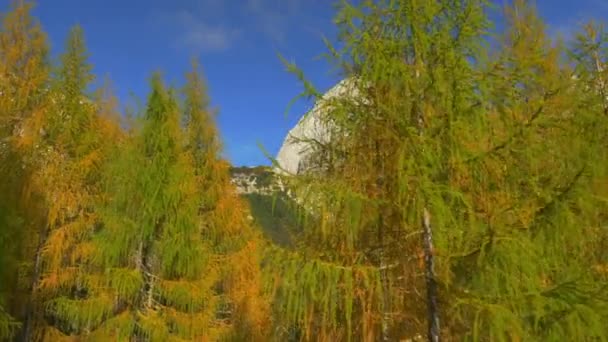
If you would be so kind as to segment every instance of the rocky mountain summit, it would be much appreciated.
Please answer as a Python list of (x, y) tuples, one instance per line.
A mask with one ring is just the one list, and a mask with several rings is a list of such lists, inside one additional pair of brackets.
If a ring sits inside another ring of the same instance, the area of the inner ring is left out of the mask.
[(321, 143), (325, 143), (329, 138), (329, 131), (322, 121), (321, 117), (323, 112), (327, 107), (327, 100), (341, 96), (351, 96), (355, 94), (353, 79), (346, 79), (341, 81), (324, 94), (319, 101), (317, 101), (312, 109), (301, 118), (294, 128), (289, 131), (277, 155), (276, 160), (279, 166), (274, 169), (276, 173), (296, 175), (307, 169), (307, 158), (310, 154), (310, 148), (307, 140), (315, 140)]
[(235, 167), (231, 169), (232, 181), (236, 187), (238, 193), (243, 195), (254, 194), (268, 195), (283, 189), (280, 177), (300, 174), (309, 168), (307, 160), (311, 152), (308, 141), (315, 140), (321, 143), (327, 142), (329, 138), (329, 130), (323, 123), (321, 118), (323, 111), (327, 109), (327, 100), (340, 96), (351, 96), (355, 93), (353, 80), (345, 79), (338, 83), (325, 93), (309, 112), (302, 116), (298, 123), (289, 131), (276, 157), (277, 166), (273, 167), (258, 166), (254, 167)]

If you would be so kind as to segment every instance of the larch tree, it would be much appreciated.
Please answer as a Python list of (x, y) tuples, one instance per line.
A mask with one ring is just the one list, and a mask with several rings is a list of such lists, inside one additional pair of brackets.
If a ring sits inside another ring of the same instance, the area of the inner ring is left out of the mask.
[(86, 289), (82, 277), (82, 264), (90, 253), (89, 242), (98, 220), (94, 205), (99, 192), (100, 169), (105, 141), (103, 126), (97, 114), (100, 106), (96, 105), (88, 89), (94, 79), (88, 59), (82, 30), (77, 26), (70, 31), (66, 44), (66, 48), (51, 84), (49, 94), (51, 104), (48, 113), (39, 126), (43, 134), (38, 140), (40, 165), (35, 175), (36, 187), (40, 193), (45, 212), (45, 219), (39, 228), (40, 241), (34, 258), (33, 291), (33, 301), (29, 308), (24, 330), (25, 340), (56, 339), (63, 334), (70, 334), (76, 327), (74, 313), (69, 311), (69, 302), (85, 295)]
[(603, 23), (589, 22), (584, 26), (582, 31), (577, 34), (574, 42), (569, 50), (569, 54), (576, 68), (576, 79), (582, 82), (585, 90), (593, 90), (584, 92), (589, 95), (598, 103), (605, 116), (608, 116), (608, 31)]
[(469, 245), (449, 258), (453, 275), (450, 290), (452, 309), (449, 323), (453, 334), (471, 339), (568, 340), (606, 339), (607, 330), (599, 323), (606, 319), (606, 302), (601, 279), (589, 271), (588, 264), (599, 250), (600, 234), (596, 212), (603, 210), (604, 204), (596, 199), (592, 188), (601, 174), (598, 161), (594, 155), (600, 151), (599, 138), (603, 125), (597, 113), (585, 105), (572, 68), (563, 59), (565, 51), (562, 44), (547, 37), (544, 24), (537, 15), (535, 8), (521, 0), (504, 9), (507, 27), (497, 39), (497, 47), (480, 66), (485, 82), (480, 84), (485, 116), (478, 132), (461, 136), (468, 156), (463, 156), (454, 175), (455, 184), (466, 197), (474, 215), (471, 227), (461, 238)]
[(48, 49), (46, 36), (39, 23), (35, 21), (31, 15), (32, 3), (25, 1), (12, 1), (7, 12), (0, 16), (0, 203), (0, 280), (0, 340), (15, 334), (18, 325), (15, 320), (22, 321), (29, 296), (28, 286), (31, 273), (31, 257), (34, 253), (37, 242), (37, 221), (40, 217), (40, 209), (32, 192), (31, 172), (36, 169), (32, 141), (38, 133), (30, 124), (42, 116), (46, 108), (46, 93), (49, 77), (49, 66), (47, 60)]
[(100, 205), (102, 224), (93, 241), (95, 252), (90, 267), (97, 270), (101, 285), (90, 287), (89, 301), (94, 301), (96, 305), (87, 305), (87, 311), (94, 320), (82, 321), (81, 333), (94, 340), (108, 339), (154, 341), (193, 340), (216, 340), (230, 329), (230, 324), (221, 318), (219, 311), (222, 295), (217, 290), (222, 274), (216, 250), (216, 242), (209, 238), (210, 231), (216, 228), (208, 217), (201, 215), (201, 197), (207, 189), (201, 189), (194, 155), (187, 147), (178, 103), (173, 90), (166, 89), (157, 73), (152, 80), (152, 89), (140, 128), (134, 131), (132, 136), (121, 143), (112, 159), (105, 168), (105, 187), (103, 201)]
[[(322, 101), (325, 107), (321, 119), (330, 130), (328, 142), (308, 140), (312, 152), (310, 172), (291, 180), (291, 187), (304, 208), (305, 227), (297, 254), (281, 251), (271, 260), (279, 269), (277, 301), (279, 315), (299, 327), (303, 340), (390, 340), (426, 334), (430, 340), (505, 340), (606, 339), (606, 329), (601, 323), (606, 317), (605, 282), (586, 266), (601, 250), (601, 229), (597, 214), (604, 206), (592, 190), (601, 162), (591, 157), (601, 148), (597, 138), (601, 131), (597, 113), (582, 104), (571, 69), (563, 60), (563, 47), (548, 39), (534, 9), (521, 0), (506, 9), (507, 29), (496, 38), (488, 33), (487, 2), (472, 0), (437, 2), (406, 0), (401, 1), (365, 1), (355, 6), (343, 0), (337, 19), (342, 50), (330, 47), (329, 57), (345, 75), (350, 95)], [(288, 66), (304, 83), (304, 95), (318, 98), (318, 93), (293, 64)], [(431, 251), (421, 237), (431, 228), (435, 247)]]
[(328, 57), (345, 78), (346, 95), (323, 99), (295, 65), (287, 66), (304, 83), (304, 96), (313, 97), (323, 108), (320, 119), (329, 132), (326, 140), (302, 139), (312, 150), (305, 174), (284, 179), (302, 220), (293, 249), (265, 245), (246, 216), (247, 208), (232, 186), (204, 79), (195, 61), (181, 93), (165, 87), (159, 74), (153, 76), (150, 95), (143, 116), (124, 123), (108, 85), (95, 93), (89, 91), (94, 78), (80, 27), (72, 29), (56, 72), (51, 74), (45, 33), (31, 15), (32, 4), (24, 0), (14, 0), (0, 22), (0, 340), (49, 341), (182, 341), (253, 340), (385, 341), (426, 337), (430, 340), (503, 341), (608, 340), (608, 231), (605, 224), (608, 210), (608, 32), (598, 23), (586, 25), (570, 46), (551, 39), (533, 7), (524, 0), (516, 0), (504, 10), (505, 27), (499, 32), (491, 31), (489, 0), (389, 0), (341, 1), (336, 18), (340, 48), (328, 43)]
[(193, 159), (200, 196), (199, 210), (204, 240), (213, 242), (214, 249), (209, 252), (216, 253), (217, 265), (222, 276), (221, 288), (222, 296), (221, 310), (228, 319), (234, 323), (230, 338), (236, 339), (263, 340), (269, 323), (267, 302), (262, 293), (260, 262), (260, 238), (246, 218), (245, 205), (235, 192), (234, 186), (230, 183), (229, 165), (220, 158), (221, 144), (214, 117), (216, 112), (211, 108), (206, 85), (199, 69), (198, 63), (194, 61), (190, 72), (186, 75), (187, 81), (183, 91), (185, 100), (183, 109), (185, 129), (187, 140), (186, 149)]
[[(594, 201), (595, 206), (588, 206), (585, 214), (589, 216), (589, 233), (592, 237), (591, 242), (586, 248), (587, 252), (586, 258), (594, 278), (604, 284), (602, 291), (606, 292), (608, 281), (608, 254), (604, 252), (608, 246), (608, 230), (603, 223), (606, 219), (606, 199), (608, 195), (608, 166), (605, 162), (608, 143), (607, 129), (608, 119), (608, 90), (607, 86), (608, 74), (608, 33), (605, 23), (591, 22), (585, 25), (570, 48), (570, 57), (575, 66), (578, 92), (577, 97), (580, 101), (580, 105), (593, 117), (581, 133), (596, 138), (593, 148), (589, 154), (592, 164), (593, 177), (587, 185), (586, 191)], [(606, 320), (606, 310), (602, 319)]]
[[(444, 223), (451, 220), (449, 229), (456, 231), (458, 222), (446, 208), (446, 202), (458, 202), (458, 196), (445, 183), (450, 154), (456, 150), (451, 122), (458, 115), (471, 115), (475, 93), (473, 86), (477, 74), (467, 59), (479, 49), (479, 37), (486, 24), (482, 1), (456, 1), (449, 7), (437, 2), (415, 1), (364, 2), (357, 7), (343, 1), (336, 20), (339, 24), (342, 52), (330, 46), (330, 57), (346, 78), (347, 96), (324, 100), (321, 120), (330, 130), (328, 142), (309, 141), (313, 154), (311, 171), (293, 181), (294, 192), (311, 214), (305, 225), (299, 258), (284, 257), (282, 280), (278, 293), (283, 315), (303, 328), (302, 339), (347, 340), (391, 340), (425, 334), (427, 324), (422, 229), (425, 210), (430, 212), (438, 250), (446, 243), (440, 232), (449, 230)], [(305, 95), (315, 95), (317, 91), (305, 80)], [(442, 274), (444, 265), (438, 264), (437, 274)], [(294, 66), (290, 64), (291, 69), (302, 75)]]

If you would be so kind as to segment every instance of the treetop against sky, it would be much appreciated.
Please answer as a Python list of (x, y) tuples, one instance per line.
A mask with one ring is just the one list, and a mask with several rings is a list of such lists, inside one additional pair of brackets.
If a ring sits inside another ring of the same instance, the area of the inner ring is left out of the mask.
[[(224, 141), (225, 155), (236, 165), (252, 165), (269, 164), (257, 145), (261, 142), (272, 155), (277, 153), (286, 134), (310, 105), (304, 102), (297, 103), (286, 118), (284, 114), (287, 103), (301, 90), (300, 85), (293, 76), (285, 72), (277, 53), (297, 63), (320, 90), (327, 90), (340, 79), (330, 72), (325, 60), (314, 58), (327, 51), (321, 39), (323, 34), (333, 41), (337, 32), (332, 22), (334, 0), (184, 0), (167, 2), (158, 0), (133, 0), (126, 2), (118, 0), (91, 0), (84, 3), (77, 0), (39, 1), (33, 13), (41, 21), (50, 38), (53, 55), (58, 55), (70, 27), (77, 23), (83, 27), (93, 66), (100, 83), (106, 75), (110, 78), (122, 105), (143, 102), (150, 70), (162, 70), (169, 84), (181, 84), (191, 56), (199, 56), (210, 85), (209, 93), (213, 103), (219, 110), (218, 124)], [(549, 32), (554, 35), (560, 33), (568, 37), (581, 21), (608, 16), (608, 2), (601, 0), (537, 0), (539, 12), (549, 26)], [(494, 2), (500, 6), (509, 2), (502, 0)], [(0, 10), (5, 10), (7, 1), (2, 3)]]

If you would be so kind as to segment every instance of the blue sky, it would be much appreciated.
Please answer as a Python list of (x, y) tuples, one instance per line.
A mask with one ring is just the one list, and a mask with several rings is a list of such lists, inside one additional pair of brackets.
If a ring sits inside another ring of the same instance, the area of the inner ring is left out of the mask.
[[(287, 73), (277, 57), (279, 52), (302, 67), (310, 79), (323, 91), (338, 81), (324, 61), (314, 58), (325, 51), (321, 36), (334, 37), (332, 0), (70, 0), (39, 0), (34, 12), (48, 33), (53, 53), (60, 53), (69, 28), (76, 23), (84, 28), (94, 70), (100, 79), (107, 75), (112, 80), (115, 91), (123, 103), (134, 96), (146, 98), (148, 79), (152, 71), (161, 70), (170, 84), (180, 84), (193, 56), (199, 57), (208, 81), (213, 104), (220, 109), (218, 121), (225, 147), (225, 155), (236, 165), (252, 165), (269, 164), (256, 144), (261, 143), (272, 155), (276, 154), (287, 132), (297, 121), (310, 104), (300, 103), (293, 108), (286, 118), (284, 114), (287, 104), (302, 89), (294, 76)], [(582, 20), (608, 18), (608, 0), (537, 0), (540, 13), (549, 25), (551, 34), (559, 32), (568, 35)]]

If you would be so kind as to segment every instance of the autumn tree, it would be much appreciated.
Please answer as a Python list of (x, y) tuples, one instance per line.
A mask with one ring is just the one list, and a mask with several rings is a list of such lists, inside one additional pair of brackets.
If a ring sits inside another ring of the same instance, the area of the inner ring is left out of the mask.
[[(309, 140), (314, 168), (290, 182), (297, 199), (303, 203), (306, 221), (297, 254), (279, 250), (272, 259), (279, 271), (277, 294), (278, 315), (300, 328), (302, 340), (388, 340), (427, 335), (429, 339), (516, 340), (605, 339), (606, 300), (601, 276), (588, 272), (587, 261), (597, 259), (601, 231), (596, 213), (604, 207), (591, 190), (602, 164), (591, 156), (598, 151), (599, 117), (581, 102), (571, 68), (562, 60), (564, 48), (547, 38), (543, 23), (523, 0), (504, 10), (508, 27), (497, 35), (485, 35), (489, 27), (486, 2), (471, 0), (441, 2), (405, 1), (342, 3), (337, 17), (341, 50), (331, 47), (329, 56), (346, 78), (347, 95), (323, 100), (295, 66), (288, 65), (304, 83), (304, 95), (316, 98), (325, 106), (321, 119), (329, 130), (329, 142)], [(432, 233), (434, 248), (421, 238)]]
[(45, 98), (49, 74), (47, 59), (48, 50), (46, 36), (39, 24), (31, 15), (32, 3), (24, 1), (11, 1), (8, 12), (1, 15), (0, 40), (0, 211), (0, 280), (0, 340), (16, 333), (17, 323), (11, 318), (22, 321), (29, 296), (28, 286), (31, 273), (31, 259), (37, 243), (37, 220), (40, 216), (39, 208), (32, 193), (31, 172), (37, 168), (32, 152), (32, 139), (39, 133), (29, 124), (36, 121), (44, 114), (46, 107)]
[(547, 37), (544, 23), (537, 16), (535, 8), (522, 1), (516, 1), (504, 10), (507, 28), (497, 40), (498, 49), (481, 66), (485, 81), (480, 88), (486, 108), (482, 130), (465, 138), (469, 156), (464, 158), (457, 173), (476, 213), (478, 232), (469, 231), (468, 243), (476, 240), (477, 247), (469, 246), (467, 252), (452, 256), (454, 309), (461, 322), (452, 321), (454, 331), (474, 338), (544, 340), (569, 339), (574, 340), (605, 339), (607, 331), (600, 326), (606, 315), (606, 298), (602, 293), (602, 280), (588, 270), (588, 263), (598, 251), (601, 231), (595, 212), (605, 210), (591, 190), (601, 174), (601, 165), (594, 156), (601, 150), (598, 137), (603, 125), (597, 111), (591, 110), (582, 101), (574, 70), (563, 60), (564, 46)]
[(160, 77), (156, 76), (153, 81), (151, 94), (141, 133), (119, 143), (120, 150), (113, 152), (111, 162), (104, 167), (104, 194), (99, 205), (101, 216), (100, 226), (91, 241), (93, 255), (86, 264), (86, 295), (56, 304), (57, 312), (63, 312), (74, 329), (71, 333), (99, 340), (110, 338), (165, 340), (171, 336), (186, 338), (201, 335), (207, 326), (193, 324), (195, 319), (204, 317), (203, 307), (208, 305), (200, 275), (205, 261), (201, 256), (202, 244), (198, 244), (199, 240), (194, 202), (196, 188), (192, 181), (190, 161), (180, 150), (179, 112), (175, 101), (162, 85)]
[(575, 79), (579, 81), (584, 85), (583, 89), (592, 91), (584, 91), (599, 105), (605, 116), (608, 116), (608, 70), (607, 66), (608, 60), (608, 32), (604, 23), (590, 22), (582, 27), (582, 31), (577, 34), (574, 42), (570, 48), (569, 53), (571, 60), (575, 63), (576, 71)]
[[(192, 92), (186, 98), (186, 123), (184, 127), (179, 105), (173, 90), (166, 90), (158, 73), (152, 79), (152, 89), (141, 124), (128, 138), (120, 141), (110, 161), (104, 168), (104, 194), (100, 203), (101, 224), (92, 241), (93, 256), (87, 266), (87, 295), (74, 301), (66, 312), (73, 313), (71, 323), (76, 326), (75, 333), (97, 341), (110, 338), (158, 341), (203, 339), (214, 340), (231, 333), (245, 302), (237, 286), (231, 286), (227, 264), (233, 248), (243, 245), (225, 242), (222, 236), (245, 220), (231, 203), (223, 204), (214, 198), (228, 196), (214, 194), (215, 174), (223, 167), (217, 159), (217, 146), (207, 143), (215, 141), (212, 125), (204, 104), (197, 102), (204, 94), (196, 75), (192, 73), (188, 87)], [(240, 275), (249, 283), (252, 274)], [(243, 290), (247, 296), (253, 290)]]
[(260, 262), (260, 237), (247, 220), (245, 213), (245, 203), (238, 196), (230, 181), (229, 164), (221, 158), (221, 143), (215, 120), (215, 111), (211, 108), (206, 85), (199, 69), (198, 63), (194, 61), (190, 72), (186, 76), (187, 82), (184, 88), (184, 121), (187, 140), (186, 149), (193, 159), (196, 177), (200, 193), (199, 210), (204, 239), (215, 242), (214, 251), (217, 255), (222, 276), (221, 289), (224, 295), (222, 307), (233, 321), (235, 326), (230, 335), (234, 339), (263, 340), (269, 323), (267, 302), (262, 293)]
[(40, 227), (40, 242), (34, 259), (33, 296), (34, 300), (28, 309), (28, 316), (24, 329), (24, 339), (53, 339), (74, 329), (72, 313), (65, 311), (66, 303), (82, 295), (86, 290), (82, 277), (82, 265), (90, 255), (89, 241), (98, 220), (94, 205), (99, 194), (100, 167), (107, 142), (105, 135), (111, 130), (97, 114), (101, 107), (88, 90), (94, 78), (88, 59), (82, 29), (76, 27), (71, 30), (66, 43), (66, 48), (50, 86), (49, 93), (51, 104), (48, 112), (39, 125), (42, 135), (37, 139), (39, 167), (35, 175), (36, 186), (40, 193), (45, 212), (45, 219)]
[[(303, 339), (309, 340), (320, 334), (324, 339), (365, 340), (389, 340), (426, 334), (426, 308), (422, 230), (424, 211), (438, 216), (440, 211), (450, 214), (441, 204), (453, 196), (443, 184), (454, 137), (448, 126), (453, 115), (470, 113), (475, 92), (472, 85), (477, 74), (466, 58), (478, 48), (480, 31), (486, 26), (482, 1), (463, 1), (454, 6), (445, 6), (435, 2), (411, 1), (365, 2), (358, 6), (343, 2), (337, 18), (344, 51), (330, 50), (333, 61), (342, 68), (347, 95), (323, 100), (322, 122), (330, 129), (330, 142), (310, 141), (315, 170), (295, 180), (295, 194), (313, 214), (306, 224), (301, 260), (293, 259), (282, 266), (285, 287), (279, 291), (284, 314), (304, 329)], [(439, 245), (443, 242), (438, 234), (443, 225), (435, 218), (432, 223)], [(305, 95), (316, 96), (316, 91), (305, 81)], [(296, 276), (305, 279), (296, 286)]]

